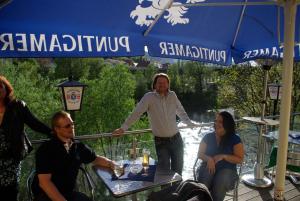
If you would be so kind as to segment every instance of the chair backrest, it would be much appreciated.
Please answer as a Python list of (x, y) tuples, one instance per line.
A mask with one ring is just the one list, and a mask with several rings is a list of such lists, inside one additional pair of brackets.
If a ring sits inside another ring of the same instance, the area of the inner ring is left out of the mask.
[[(287, 161), (286, 165), (287, 175), (292, 181), (294, 184), (299, 185), (300, 183), (300, 178), (299, 180), (300, 172), (300, 149), (293, 146), (293, 147), (288, 150), (287, 157)], [(277, 146), (274, 146), (272, 149), (270, 156), (269, 162), (267, 166), (264, 168), (269, 168), (273, 167), (272, 173), (271, 175), (273, 178), (274, 172), (274, 171), (277, 161), (277, 150), (278, 150)]]
[[(85, 179), (84, 186), (91, 199), (94, 200), (94, 194), (96, 187), (96, 186), (91, 176), (88, 171), (86, 166), (81, 166), (79, 170), (80, 170)], [(81, 183), (80, 183), (81, 185), (83, 184)]]
[(34, 168), (29, 174), (28, 178), (27, 176), (26, 185), (27, 189), (28, 201), (33, 201), (34, 197), (32, 189), (33, 181), (36, 174), (36, 172)]
[(243, 161), (242, 163), (237, 165), (238, 171), (238, 178), (234, 186), (233, 192), (231, 194), (230, 192), (228, 193), (227, 191), (226, 195), (229, 196), (233, 197), (233, 201), (237, 201), (238, 199), (238, 190), (241, 176), (244, 163)]
[(287, 154), (287, 161), (288, 169), (291, 171), (296, 172), (300, 172), (300, 150), (298, 149), (294, 149), (290, 150)]
[[(80, 182), (81, 186), (83, 184), (85, 187), (87, 184), (87, 188), (86, 188), (89, 192), (89, 197), (93, 200), (94, 200), (94, 196), (95, 188), (96, 190), (95, 184), (91, 176), (86, 168), (86, 166), (82, 165), (79, 169), (83, 176), (85, 180), (85, 182), (84, 183)], [(36, 172), (34, 168), (30, 173), (28, 177), (27, 176), (26, 185), (27, 189), (28, 201), (33, 201), (34, 199), (34, 192), (35, 185), (36, 185), (34, 181), (36, 174)], [(77, 179), (79, 179), (78, 177)]]
[[(287, 157), (287, 170), (290, 170), (288, 171), (293, 172), (300, 173), (300, 149), (294, 148), (292, 148), (288, 150)], [(272, 149), (270, 156), (269, 162), (267, 166), (264, 168), (270, 168), (276, 166), (277, 158), (277, 153), (278, 147), (276, 146), (275, 145)]]
[(197, 178), (196, 172), (197, 168), (199, 165), (201, 160), (197, 157), (194, 163), (193, 168), (193, 177), (195, 181)]

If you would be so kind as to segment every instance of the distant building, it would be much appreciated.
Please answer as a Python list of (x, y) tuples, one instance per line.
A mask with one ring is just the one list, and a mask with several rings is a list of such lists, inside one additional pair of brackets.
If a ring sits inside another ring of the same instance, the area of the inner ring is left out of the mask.
[(129, 67), (135, 67), (136, 66), (136, 62), (135, 64), (134, 61), (132, 59), (128, 58), (122, 58), (121, 60), (125, 62)]
[(104, 62), (105, 63), (113, 65), (116, 65), (125, 64), (125, 62), (121, 60), (109, 58), (106, 58)]

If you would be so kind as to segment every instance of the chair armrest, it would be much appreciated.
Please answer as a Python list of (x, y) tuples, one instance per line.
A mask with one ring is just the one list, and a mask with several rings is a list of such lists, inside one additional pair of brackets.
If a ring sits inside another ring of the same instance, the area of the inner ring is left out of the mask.
[(196, 175), (196, 171), (198, 166), (198, 162), (201, 160), (198, 158), (196, 158), (196, 159), (193, 166), (193, 177), (195, 181), (197, 176)]
[(87, 182), (89, 187), (93, 192), (95, 189), (95, 184), (93, 180), (92, 179), (92, 178), (88, 172), (85, 168), (81, 166), (79, 169), (80, 169), (80, 172), (81, 170), (83, 174), (87, 180)]

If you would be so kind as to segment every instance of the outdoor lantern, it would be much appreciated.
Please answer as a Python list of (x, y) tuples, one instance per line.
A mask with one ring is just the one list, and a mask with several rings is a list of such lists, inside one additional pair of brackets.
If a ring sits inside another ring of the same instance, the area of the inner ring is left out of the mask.
[(81, 110), (81, 107), (84, 89), (87, 85), (85, 84), (83, 84), (77, 81), (72, 80), (72, 78), (68, 78), (70, 79), (57, 85), (61, 90), (63, 97), (64, 107), (66, 111), (76, 111)]
[[(281, 99), (282, 90), (280, 89), (282, 89), (281, 84), (277, 83), (279, 82), (277, 80), (276, 83), (268, 84), (268, 87), (271, 101), (272, 100), (274, 100), (273, 111), (273, 116), (277, 115), (276, 114), (277, 107), (278, 101), (279, 100)], [(273, 118), (275, 118), (274, 116)]]
[(273, 84), (268, 84), (268, 87), (271, 101), (272, 100), (280, 100), (281, 98), (282, 91), (281, 88), (281, 84), (277, 83), (271, 83)]

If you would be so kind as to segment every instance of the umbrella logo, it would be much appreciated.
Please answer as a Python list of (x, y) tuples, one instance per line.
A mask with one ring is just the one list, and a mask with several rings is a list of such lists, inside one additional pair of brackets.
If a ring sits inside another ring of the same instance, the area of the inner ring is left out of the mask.
[[(179, 2), (175, 2), (167, 0), (139, 0), (139, 5), (136, 6), (135, 10), (133, 10), (130, 14), (131, 19), (136, 19), (135, 22), (137, 25), (142, 26), (144, 25), (149, 26), (153, 21), (163, 10), (167, 11), (163, 18), (169, 23), (173, 26), (177, 24), (188, 24), (189, 22), (189, 18), (183, 17), (186, 12), (187, 14), (188, 8), (189, 7), (181, 6), (179, 6), (184, 4)], [(186, 0), (186, 3), (192, 4), (194, 3), (203, 2), (206, 0)], [(141, 6), (144, 1), (152, 2), (151, 3), (151, 5), (147, 7), (143, 7)]]

